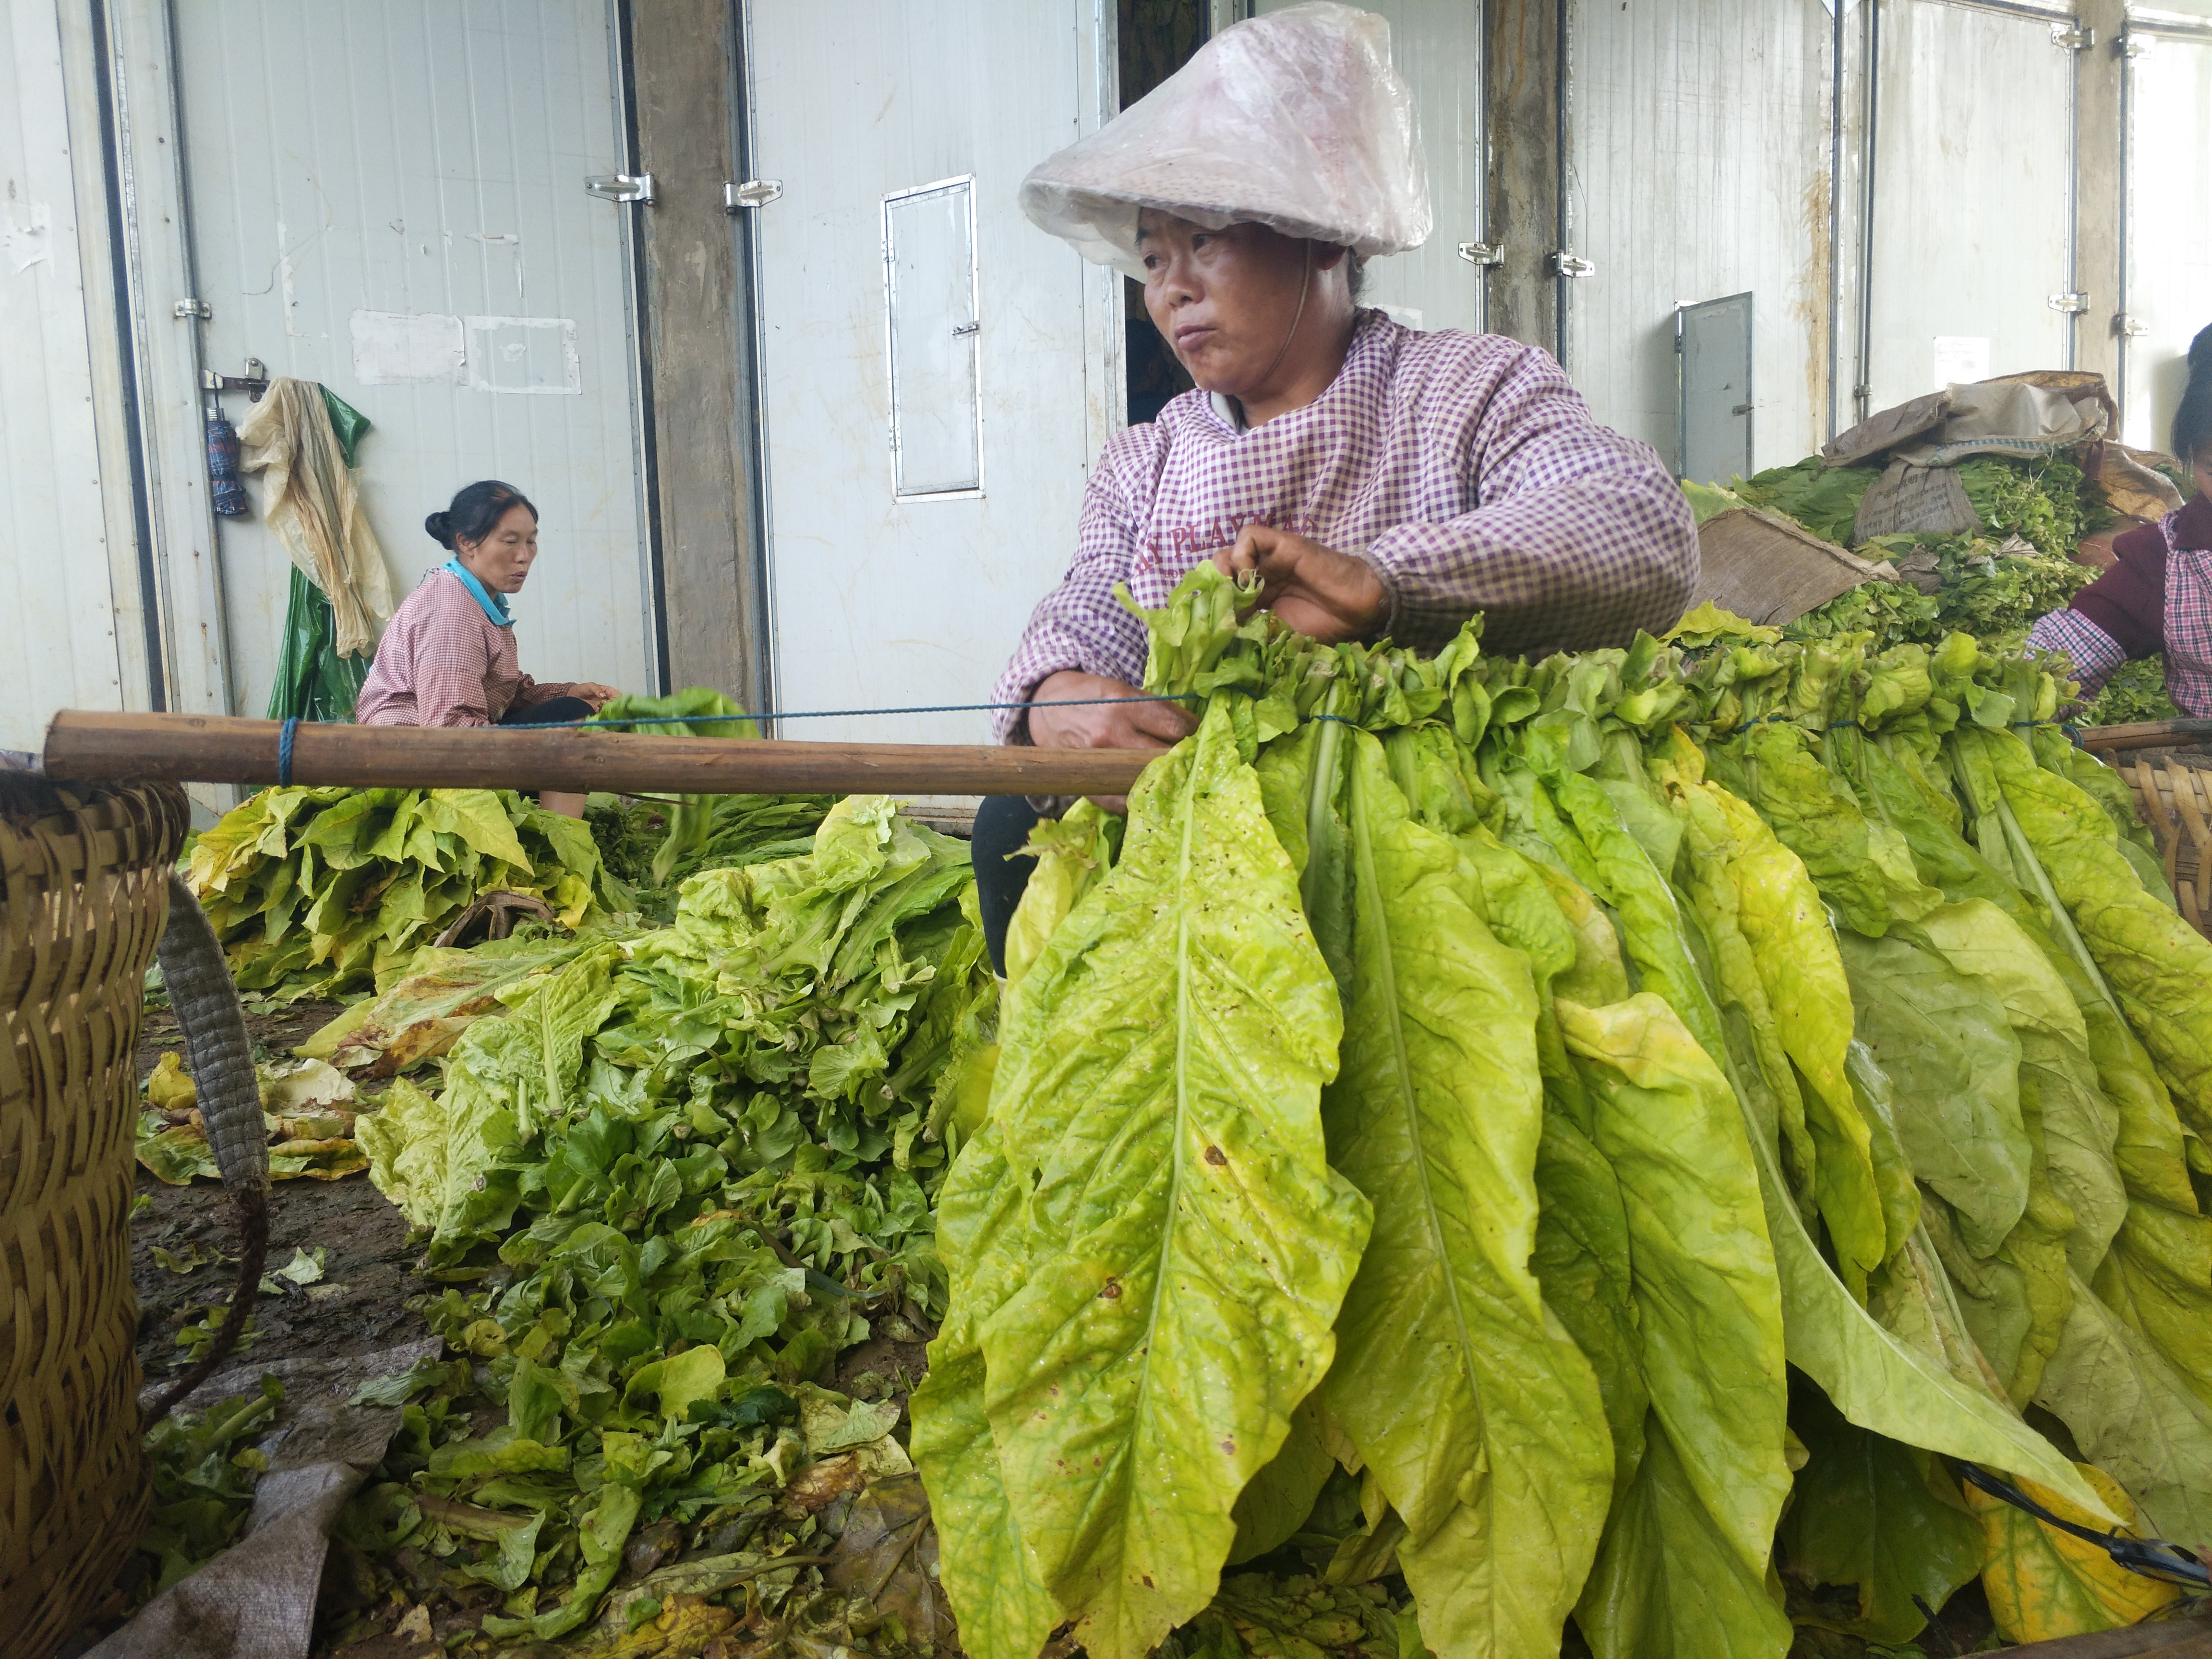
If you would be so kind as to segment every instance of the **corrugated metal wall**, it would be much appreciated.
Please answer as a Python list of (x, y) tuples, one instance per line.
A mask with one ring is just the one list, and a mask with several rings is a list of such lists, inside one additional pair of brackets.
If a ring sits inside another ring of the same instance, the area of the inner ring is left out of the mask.
[(1753, 448), (1759, 467), (1796, 459), (1826, 438), (1830, 276), (1829, 131), (1832, 19), (1820, 0), (1611, 0), (1574, 6), (1570, 51), (1569, 252), (1595, 263), (1595, 275), (1567, 283), (1569, 371), (1600, 420), (1652, 444), (1669, 465), (1676, 464), (1678, 393), (1674, 307), (1749, 291), (1754, 295)]
[[(0, 747), (34, 750), (51, 713), (63, 706), (112, 709), (145, 704), (144, 654), (126, 505), (112, 544), (100, 441), (119, 441), (112, 304), (104, 264), (106, 245), (94, 88), (82, 23), (47, 0), (14, 0), (0, 33)], [(86, 132), (81, 157), (71, 145), (71, 112)], [(111, 454), (112, 471), (127, 480), (127, 463)], [(91, 221), (80, 227), (80, 201)]]

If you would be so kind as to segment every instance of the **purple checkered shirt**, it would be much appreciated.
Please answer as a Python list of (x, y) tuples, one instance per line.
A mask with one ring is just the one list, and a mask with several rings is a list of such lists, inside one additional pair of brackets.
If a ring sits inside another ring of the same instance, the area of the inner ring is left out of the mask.
[[(2161, 627), (2167, 696), (2185, 714), (2212, 718), (2212, 550), (2182, 547), (2177, 532), (2184, 508), (2167, 514), (2159, 526), (2166, 546)], [(2029, 647), (2064, 652), (2073, 665), (2082, 702), (2094, 696), (2127, 659), (2128, 652), (2103, 626), (2071, 607), (2048, 613), (2033, 625), (2026, 642)]]
[[(1392, 596), (1388, 634), (1399, 643), (1434, 649), (1476, 611), (1486, 612), (1485, 647), (1505, 653), (1626, 644), (1638, 628), (1661, 631), (1681, 614), (1698, 573), (1694, 521), (1678, 485), (1650, 447), (1598, 425), (1553, 357), (1500, 336), (1407, 330), (1370, 310), (1360, 314), (1342, 371), (1315, 403), (1239, 432), (1200, 391), (1171, 400), (1154, 422), (1131, 427), (1108, 443), (1087, 488), (1073, 559), (1061, 583), (1038, 605), (992, 701), (1023, 702), (1048, 675), (1068, 668), (1140, 684), (1146, 655), (1146, 631), (1112, 595), (1121, 581), (1145, 607), (1158, 608), (1183, 574), (1254, 523), (1297, 533), (1370, 562)], [(1026, 713), (1005, 709), (994, 717), (998, 741), (1027, 743)]]

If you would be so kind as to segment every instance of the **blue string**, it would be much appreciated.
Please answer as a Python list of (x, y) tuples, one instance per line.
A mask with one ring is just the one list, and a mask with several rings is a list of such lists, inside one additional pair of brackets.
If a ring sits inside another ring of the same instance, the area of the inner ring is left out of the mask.
[(289, 785), (291, 781), (295, 738), (301, 721), (298, 717), (289, 717), (283, 723), (280, 732), (278, 744), (277, 784), (281, 787)]

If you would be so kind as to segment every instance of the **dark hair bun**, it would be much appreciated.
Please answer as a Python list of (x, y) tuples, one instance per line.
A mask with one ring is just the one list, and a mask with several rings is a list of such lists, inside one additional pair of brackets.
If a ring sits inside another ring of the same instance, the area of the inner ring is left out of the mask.
[(462, 541), (475, 545), (489, 535), (507, 512), (518, 506), (528, 512), (533, 521), (538, 517), (534, 505), (512, 485), (497, 480), (483, 480), (469, 484), (457, 493), (447, 511), (430, 514), (424, 526), (430, 535), (448, 549), (456, 550)]
[(2188, 353), (2188, 362), (2192, 376), (2212, 374), (2212, 325), (2209, 325), (2198, 332), (2193, 340)]
[(455, 544), (450, 514), (445, 511), (438, 511), (428, 514), (424, 520), (424, 529), (433, 539), (449, 550), (454, 549)]

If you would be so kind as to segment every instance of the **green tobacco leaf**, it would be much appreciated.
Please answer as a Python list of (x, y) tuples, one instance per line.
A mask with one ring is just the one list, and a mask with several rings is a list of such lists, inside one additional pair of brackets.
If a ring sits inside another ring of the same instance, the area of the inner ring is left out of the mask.
[(1791, 1647), (1791, 1625), (1769, 1589), (1766, 1570), (1748, 1566), (1692, 1483), (1682, 1450), (1655, 1411), (1650, 1419), (1645, 1455), (1630, 1486), (1616, 1504), (1574, 1620), (1596, 1659), (1780, 1659)]
[(2182, 1376), (2201, 1401), (2212, 1405), (2212, 1220), (2154, 1203), (2133, 1201), (2108, 1253), (2095, 1272), (2093, 1287), (2112, 1310), (2146, 1338)]
[(1597, 1149), (1565, 1113), (1547, 1107), (1536, 1167), (1536, 1180), (1541, 1204), (1531, 1267), (1542, 1287), (1547, 1306), (1555, 1312), (1596, 1373), (1613, 1449), (1613, 1488), (1616, 1499), (1633, 1478), (1643, 1455), (1650, 1394), (1644, 1381), (1638, 1334), (1626, 1212), (1613, 1171)]
[(1984, 1528), (1949, 1478), (1928, 1454), (1850, 1425), (1816, 1391), (1806, 1390), (1795, 1403), (1791, 1425), (1810, 1455), (1794, 1483), (1791, 1505), (1781, 1525), (1778, 1542), (1787, 1573), (1810, 1584), (1856, 1587), (1858, 1617), (1833, 1622), (1830, 1627), (1881, 1643), (1900, 1644), (1914, 1638), (1927, 1623), (1914, 1598), (1936, 1609), (1982, 1571), (1984, 1556)]
[(2119, 1117), (2101, 1089), (2081, 1008), (2036, 943), (2002, 909), (1983, 899), (1944, 905), (1910, 927), (1914, 938), (1939, 951), (1954, 969), (1978, 981), (2002, 1003), (2022, 1049), (2021, 1074), (2024, 1114), (2030, 1091), (2041, 1120), (2051, 1188), (2074, 1215), (2065, 1247), (2073, 1269), (2085, 1277), (2094, 1272), (2125, 1214), (2126, 1195), (2114, 1158)]
[[(1680, 1461), (1680, 1472), (1739, 1569), (1762, 1583), (1774, 1527), (1790, 1482), (1782, 1454), (1786, 1406), (1781, 1292), (1742, 1116), (1724, 1078), (1661, 999), (1644, 992), (1604, 1010), (1562, 1003), (1559, 1013), (1568, 1048), (1580, 1061), (1595, 1106), (1595, 1144), (1615, 1171), (1626, 1212), (1643, 1364), (1655, 1417)], [(1658, 1447), (1646, 1450), (1647, 1473)]]
[(2037, 767), (2026, 745), (2010, 732), (1960, 732), (1954, 741), (1977, 743), (1994, 771), (2014, 825), (2076, 928), (2137, 1035), (2152, 1054), (2184, 1115), (2201, 1135), (2212, 1131), (2212, 1000), (2203, 994), (2212, 980), (2212, 942), (2145, 890), (2134, 869), (2118, 850), (2118, 834), (2101, 806), (2071, 781)]
[(2111, 1311), (2087, 1285), (2076, 1281), (2061, 1340), (2044, 1373), (2036, 1401), (2065, 1423), (2087, 1461), (2112, 1475), (2142, 1506), (2157, 1535), (2191, 1546), (2212, 1540), (2212, 1407), (2197, 1397), (2167, 1361)]
[(1741, 760), (1747, 778), (1756, 781), (1752, 803), (1785, 846), (1798, 855), (1844, 927), (1871, 937), (1880, 937), (1893, 920), (1911, 920), (1934, 908), (1942, 896), (1920, 880), (1908, 844), (1897, 830), (1868, 817), (1847, 785), (1811, 756), (1802, 731), (1791, 724), (1769, 723), (1753, 727), (1741, 740)]
[(1217, 703), (1195, 737), (1151, 766), (1134, 792), (1123, 855), (1103, 884), (1054, 935), (1017, 1000), (994, 1084), (993, 1118), (1005, 1118), (1011, 1179), (1027, 1183), (1027, 1281), (981, 1326), (987, 1404), (1008, 1499), (1047, 1583), (1097, 1659), (1137, 1659), (1208, 1602), (1233, 1540), (1235, 1498), (1281, 1446), (1293, 1409), (1328, 1369), (1335, 1316), (1370, 1229), (1367, 1201), (1326, 1165), (1319, 1110), (1320, 1085), (1334, 1074), (1340, 1024), (1334, 988), (1299, 908), (1294, 871), (1268, 829), (1255, 776), (1240, 757), (1226, 709)]
[(1255, 1476), (1240, 1495), (1233, 1513), (1237, 1524), (1237, 1540), (1227, 1560), (1233, 1566), (1270, 1553), (1304, 1528), (1323, 1486), (1337, 1466), (1313, 1395), (1292, 1412), (1290, 1431), (1276, 1456)]
[(1803, 863), (1770, 831), (1749, 805), (1715, 784), (1698, 786), (1728, 825), (1726, 869), (1736, 895), (1740, 921), (1762, 981), (1779, 1042), (1805, 1085), (1802, 1091), (1806, 1123), (1816, 1148), (1814, 1187), (1823, 1218), (1838, 1250), (1862, 1271), (1870, 1271), (1902, 1242), (1889, 1236), (1874, 1164), (1871, 1127), (1859, 1110), (1846, 1071), (1852, 1030), (1850, 989), (1825, 908)]
[(1082, 897), (1104, 878), (1121, 836), (1122, 820), (1103, 812), (1087, 799), (1077, 803), (1060, 820), (1041, 820), (1030, 836), (1025, 851), (1035, 855), (1035, 866), (1006, 933), (1005, 957), (1008, 986), (1018, 985), (1048, 938)]
[(1858, 1035), (1891, 1082), (1898, 1131), (1920, 1181), (1944, 1197), (1957, 1212), (1961, 1238), (1978, 1256), (1994, 1255), (2027, 1206), (2031, 1149), (2019, 1104), (2020, 1046), (2002, 1004), (1984, 985), (1957, 972), (1940, 955), (1899, 935), (1879, 939), (1845, 931), (1838, 939), (1850, 979)]
[(1475, 878), (1451, 840), (1413, 823), (1374, 738), (1356, 732), (1350, 770), (1354, 968), (1341, 1070), (1322, 1100), (1332, 1162), (1376, 1204), (1375, 1231), (1338, 1322), (1338, 1358), (1324, 1391), (1328, 1406), (1408, 1529), (1398, 1552), (1430, 1645), (1439, 1651), (1511, 1655), (1550, 1650), (1585, 1577), (1612, 1487), (1611, 1445), (1595, 1375), (1562, 1327), (1547, 1316), (1529, 1261), (1539, 1212), (1534, 1173), (1543, 1107), (1535, 1043), (1536, 995), (1525, 958), (1497, 943), (1472, 901)]
[(1006, 1242), (1009, 1230), (1018, 1232), (1024, 1183), (1009, 1178), (998, 1121), (987, 1120), (955, 1163), (939, 1199), (939, 1247), (954, 1277), (951, 1310), (930, 1348), (928, 1372), (911, 1399), (912, 1450), (929, 1496), (938, 1530), (942, 1578), (959, 1620), (962, 1645), (975, 1659), (1033, 1659), (1060, 1617), (1007, 1502), (997, 1449), (984, 1405), (985, 1364), (977, 1328), (1019, 1285), (1025, 1266), (1023, 1253)]

